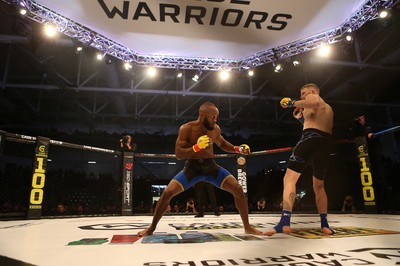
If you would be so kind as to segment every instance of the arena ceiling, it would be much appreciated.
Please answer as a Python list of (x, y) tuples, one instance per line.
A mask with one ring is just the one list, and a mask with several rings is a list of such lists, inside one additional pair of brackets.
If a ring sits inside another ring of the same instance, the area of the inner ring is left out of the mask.
[[(251, 135), (261, 135), (268, 139), (298, 136), (300, 125), (293, 118), (290, 111), (279, 108), (279, 101), (283, 96), (299, 97), (299, 87), (308, 82), (318, 83), (322, 90), (322, 95), (335, 109), (335, 132), (338, 137), (345, 136), (353, 117), (360, 112), (366, 113), (377, 128), (384, 129), (400, 123), (400, 105), (398, 89), (400, 82), (400, 18), (399, 1), (375, 1), (347, 0), (318, 1), (314, 0), (294, 1), (234, 1), (156, 1), (123, 1), (53, 1), (48, 0), (32, 1), (46, 9), (49, 16), (64, 16), (78, 24), (82, 33), (96, 34), (115, 44), (107, 47), (96, 46), (93, 40), (86, 43), (81, 53), (74, 51), (80, 36), (73, 37), (70, 30), (51, 40), (42, 35), (43, 21), (19, 14), (15, 1), (0, 1), (0, 129), (16, 133), (50, 131), (71, 133), (76, 132), (138, 133), (167, 135), (175, 134), (182, 123), (196, 118), (199, 105), (205, 101), (215, 102), (220, 110), (219, 122), (226, 135), (239, 135), (246, 138)], [(330, 32), (348, 22), (367, 3), (374, 3), (373, 7), (376, 12), (380, 4), (390, 6), (390, 16), (384, 20), (375, 17), (363, 22), (353, 33), (354, 41), (344, 42), (342, 36), (325, 35), (334, 50), (330, 58), (318, 58), (315, 47), (323, 42), (323, 32)], [(215, 66), (223, 69), (224, 63), (233, 68), (230, 81), (220, 82)], [(157, 78), (150, 79), (145, 76), (146, 66), (159, 65), (158, 59), (169, 58), (158, 70)], [(102, 62), (95, 59), (96, 52), (118, 47), (118, 54), (108, 53)], [(122, 56), (128, 54), (134, 66), (130, 71), (124, 70)], [(285, 65), (282, 73), (275, 73), (272, 66), (278, 63)], [(246, 75), (249, 68), (253, 68), (256, 74), (252, 78)], [(302, 63), (298, 68), (291, 65), (294, 58)], [(243, 14), (239, 20), (232, 20), (231, 14)], [(192, 75), (200, 74), (199, 82), (192, 82)], [(185, 73), (181, 79), (175, 76), (181, 69)], [(295, 52), (290, 44), (302, 44)], [(164, 14), (160, 11), (164, 3)]]

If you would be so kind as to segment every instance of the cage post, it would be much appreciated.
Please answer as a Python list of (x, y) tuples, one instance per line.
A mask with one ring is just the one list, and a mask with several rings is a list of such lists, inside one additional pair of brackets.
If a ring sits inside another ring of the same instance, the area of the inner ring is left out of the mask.
[(32, 182), (29, 200), (29, 206), (27, 214), (27, 219), (40, 219), (42, 212), (42, 205), (44, 193), (45, 180), (48, 154), (49, 150), (50, 139), (40, 136), (36, 138), (36, 144), (34, 157), (35, 157), (33, 168)]
[(123, 157), (122, 164), (123, 162), (122, 181), (122, 215), (132, 215), (132, 190), (133, 176), (134, 156), (134, 152), (123, 152)]

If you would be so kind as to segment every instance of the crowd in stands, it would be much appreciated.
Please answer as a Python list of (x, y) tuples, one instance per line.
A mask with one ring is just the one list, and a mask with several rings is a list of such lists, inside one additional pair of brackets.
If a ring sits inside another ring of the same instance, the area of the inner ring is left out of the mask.
[[(112, 173), (103, 173), (97, 174), (68, 169), (47, 170), (46, 177), (45, 192), (43, 201), (42, 216), (84, 215), (121, 215), (121, 180)], [(23, 213), (27, 211), (32, 179), (32, 167), (25, 167), (12, 163), (2, 165), (0, 172), (0, 214), (11, 213)], [(398, 176), (400, 169), (400, 164), (387, 158), (383, 158), (383, 168), (385, 172), (384, 178), (377, 179), (376, 190), (380, 196), (379, 206), (384, 206), (378, 211), (387, 213), (400, 211), (400, 180)], [(269, 193), (259, 194), (255, 191), (249, 191), (249, 213), (266, 212), (275, 212), (280, 210), (281, 199), (277, 197), (273, 198)], [(145, 192), (144, 186), (134, 191), (133, 208), (133, 214), (151, 214), (155, 206), (151, 200), (150, 192)], [(177, 198), (172, 201), (167, 212), (173, 214), (193, 213), (197, 210), (187, 208), (187, 198)], [(233, 213), (237, 212), (232, 198), (218, 199), (218, 208), (221, 213)], [(204, 211), (213, 213), (212, 206), (207, 204)], [(362, 206), (358, 206), (355, 198), (354, 204), (357, 211), (362, 211)], [(336, 204), (341, 206), (335, 211), (341, 211), (343, 199)], [(141, 187), (146, 184), (147, 180), (142, 180)], [(133, 187), (137, 186), (138, 180), (134, 180)], [(272, 185), (279, 181), (271, 179)], [(300, 203), (298, 207), (301, 212), (302, 205)], [(261, 177), (248, 177), (252, 179)]]

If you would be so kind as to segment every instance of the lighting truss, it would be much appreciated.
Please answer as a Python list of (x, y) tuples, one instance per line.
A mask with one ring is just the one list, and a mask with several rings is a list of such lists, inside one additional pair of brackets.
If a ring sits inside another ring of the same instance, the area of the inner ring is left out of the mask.
[(184, 57), (161, 55), (148, 55), (140, 54), (92, 30), (41, 5), (32, 0), (2, 0), (10, 4), (23, 6), (29, 10), (27, 16), (34, 21), (41, 23), (51, 23), (55, 25), (60, 32), (70, 37), (78, 40), (87, 45), (95, 48), (102, 52), (138, 66), (150, 66), (162, 68), (209, 70), (219, 70), (228, 69), (240, 71), (252, 68), (305, 52), (313, 50), (325, 44), (330, 44), (338, 42), (342, 40), (344, 35), (350, 31), (355, 31), (368, 21), (378, 18), (378, 8), (382, 7), (389, 8), (393, 5), (394, 0), (366, 0), (360, 8), (348, 19), (340, 26), (322, 33), (257, 53), (241, 59), (235, 60), (216, 58), (192, 57)]

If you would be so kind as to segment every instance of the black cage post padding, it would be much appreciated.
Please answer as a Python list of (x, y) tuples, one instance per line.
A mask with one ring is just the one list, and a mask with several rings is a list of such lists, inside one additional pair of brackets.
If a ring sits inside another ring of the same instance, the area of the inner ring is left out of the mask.
[(32, 183), (30, 192), (28, 208), (27, 217), (29, 219), (40, 219), (42, 214), (42, 206), (45, 189), (46, 172), (48, 155), (49, 153), (49, 145), (50, 139), (40, 136), (36, 138), (36, 144), (34, 158), (34, 162), (32, 174)]
[(123, 152), (122, 169), (122, 203), (121, 214), (124, 215), (132, 215), (132, 195), (133, 177), (134, 157), (134, 153), (132, 152)]
[(371, 167), (367, 138), (366, 136), (361, 136), (355, 138), (356, 147), (360, 170), (360, 177), (362, 188), (362, 193), (364, 205), (365, 212), (370, 213), (376, 213), (377, 211), (375, 190), (374, 188), (373, 177)]

